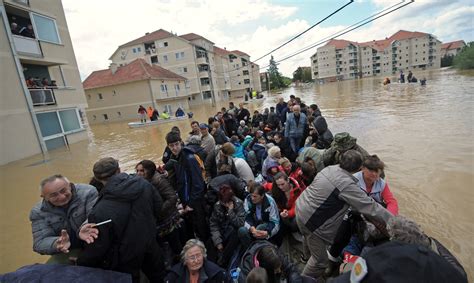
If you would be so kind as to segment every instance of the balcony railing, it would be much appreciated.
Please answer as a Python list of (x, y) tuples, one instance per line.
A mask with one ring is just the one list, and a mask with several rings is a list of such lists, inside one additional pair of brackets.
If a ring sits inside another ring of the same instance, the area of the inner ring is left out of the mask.
[(201, 91), (210, 91), (211, 89), (210, 84), (201, 84)]
[(199, 64), (208, 64), (208, 59), (205, 57), (197, 57), (196, 59), (196, 63)]
[(54, 93), (52, 89), (29, 89), (30, 95), (34, 106), (55, 105), (56, 103)]
[(12, 35), (13, 41), (15, 48), (16, 51), (20, 54), (39, 58), (43, 56), (39, 41), (33, 38), (30, 38), (16, 35)]

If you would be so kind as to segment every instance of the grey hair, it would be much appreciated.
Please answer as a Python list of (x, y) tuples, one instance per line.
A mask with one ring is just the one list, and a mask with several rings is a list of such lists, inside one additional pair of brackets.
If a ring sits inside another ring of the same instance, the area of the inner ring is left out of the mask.
[(427, 247), (430, 247), (430, 241), (428, 237), (422, 230), (420, 226), (415, 222), (403, 216), (398, 215), (398, 216), (391, 217), (387, 224), (387, 230), (390, 237), (390, 240), (394, 240), (402, 242), (411, 244), (415, 244)]
[(274, 158), (277, 152), (281, 152), (281, 149), (277, 146), (272, 146), (272, 147), (268, 149), (268, 155), (269, 155)]
[(181, 261), (184, 263), (186, 259), (186, 254), (188, 251), (190, 249), (196, 246), (200, 248), (202, 252), (204, 259), (206, 259), (207, 255), (207, 251), (205, 246), (203, 242), (197, 239), (192, 239), (188, 240), (183, 248), (183, 249), (180, 256), (181, 256)]
[(70, 183), (70, 181), (65, 177), (60, 174), (57, 174), (50, 176), (42, 180), (40, 183), (39, 189), (42, 194), (45, 185), (54, 181), (57, 179), (60, 179), (66, 182), (66, 183)]

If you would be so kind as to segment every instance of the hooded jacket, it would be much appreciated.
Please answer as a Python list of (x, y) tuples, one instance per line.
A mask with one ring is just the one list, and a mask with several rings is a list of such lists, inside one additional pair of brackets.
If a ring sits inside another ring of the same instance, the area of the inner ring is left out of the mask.
[(97, 202), (88, 218), (88, 223), (97, 223), (111, 219), (112, 222), (98, 227), (100, 236), (91, 244), (87, 245), (77, 260), (78, 265), (117, 270), (125, 266), (132, 266), (139, 269), (143, 258), (149, 247), (155, 241), (156, 229), (156, 222), (162, 206), (162, 200), (160, 196), (149, 182), (139, 176), (131, 176), (125, 173), (120, 173), (111, 177), (101, 191)]
[(316, 141), (312, 142), (317, 144), (316, 145), (318, 149), (325, 149), (330, 147), (332, 142), (334, 139), (332, 132), (328, 129), (328, 126), (326, 121), (324, 117), (320, 116), (319, 116), (315, 119), (314, 124), (315, 128), (318, 134), (318, 137)]
[[(246, 282), (245, 279), (251, 270), (256, 266), (257, 260), (256, 260), (258, 253), (263, 247), (268, 246), (276, 247), (269, 242), (264, 240), (255, 240), (251, 245), (245, 252), (242, 257), (240, 265), (241, 273), (240, 271), (238, 283), (242, 283)], [(287, 257), (282, 254), (278, 250), (278, 255), (282, 263), (281, 269), (283, 274), (281, 279), (287, 279), (287, 283), (299, 283), (303, 282), (299, 272), (295, 264), (291, 263)]]
[(288, 158), (291, 162), (295, 162), (296, 158), (297, 158), (298, 154), (294, 152), (287, 138), (283, 137), (282, 136), (282, 140), (278, 143), (275, 144), (280, 148), (283, 157), (284, 157)]
[(176, 163), (173, 163), (175, 174), (176, 187), (175, 188), (183, 205), (191, 205), (192, 208), (192, 202), (196, 200), (202, 200), (205, 188), (205, 184), (202, 173), (202, 170), (199, 164), (194, 155), (198, 153), (192, 148), (185, 146), (180, 152)]
[(232, 228), (236, 231), (244, 225), (245, 219), (245, 212), (242, 200), (236, 197), (233, 197), (234, 208), (232, 210), (228, 210), (226, 206), (219, 201), (214, 204), (214, 208), (211, 216), (209, 220), (209, 223), (212, 241), (215, 246), (224, 242), (224, 236), (228, 230)]

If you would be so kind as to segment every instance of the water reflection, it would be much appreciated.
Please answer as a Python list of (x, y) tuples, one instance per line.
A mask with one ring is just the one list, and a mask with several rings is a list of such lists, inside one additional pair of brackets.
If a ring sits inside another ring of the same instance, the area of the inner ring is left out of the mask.
[[(260, 109), (274, 105), (280, 96), (287, 98), (292, 94), (301, 97), (307, 104), (318, 103), (333, 133), (347, 131), (358, 138), (358, 142), (371, 153), (377, 153), (387, 165), (387, 179), (400, 204), (400, 213), (415, 219), (426, 231), (451, 249), (464, 265), (472, 281), (474, 240), (473, 208), (474, 194), (472, 190), (474, 182), (473, 112), (474, 72), (459, 73), (453, 70), (439, 70), (416, 75), (428, 77), (428, 86), (401, 84), (381, 85), (381, 79), (367, 79), (319, 85), (310, 85), (287, 89), (283, 93), (267, 97), (263, 103), (249, 104), (249, 110)], [(4, 230), (1, 234), (0, 249), (1, 253), (0, 272), (10, 271), (28, 263), (44, 261), (46, 259), (32, 252), (31, 228), (28, 219), (29, 210), (39, 198), (38, 183), (43, 177), (56, 173), (62, 173), (75, 182), (87, 182), (92, 174), (91, 167), (100, 157), (111, 156), (119, 159), (123, 170), (133, 171), (134, 165), (141, 159), (157, 160), (162, 155), (165, 145), (164, 137), (173, 125), (180, 127), (184, 135), (190, 131), (190, 120), (130, 130), (124, 122), (92, 126), (89, 133), (90, 140), (71, 145), (70, 150), (62, 149), (51, 152), (45, 156), (36, 156), (0, 167), (0, 179), (2, 185), (0, 203), (0, 221)], [(205, 121), (226, 103), (219, 103), (216, 108), (202, 106), (192, 109), (197, 121)]]

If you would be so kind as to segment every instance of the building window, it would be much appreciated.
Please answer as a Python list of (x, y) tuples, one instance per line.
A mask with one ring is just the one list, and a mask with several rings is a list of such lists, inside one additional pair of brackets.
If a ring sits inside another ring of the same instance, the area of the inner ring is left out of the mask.
[(132, 51), (134, 53), (136, 53), (136, 48), (133, 48)]
[(164, 62), (168, 62), (168, 56), (167, 55), (163, 55), (163, 60)]
[(244, 79), (244, 84), (250, 84), (250, 79)]
[(153, 64), (157, 64), (158, 62), (158, 56), (154, 55), (156, 56), (151, 56), (151, 63)]
[(108, 120), (108, 115), (107, 114), (103, 114), (103, 116), (104, 120)]
[(118, 111), (117, 114), (119, 118), (120, 118), (122, 114), (120, 113), (122, 112)]
[(163, 45), (164, 47), (168, 47), (168, 42), (164, 42)]
[(180, 92), (180, 85), (178, 84), (175, 85), (175, 90), (177, 94)]
[(41, 133), (46, 145), (47, 149), (49, 150), (60, 147), (65, 145), (65, 141), (64, 137), (65, 135), (79, 131), (83, 129), (80, 122), (78, 113), (76, 109), (69, 109), (65, 110), (56, 111), (40, 113), (36, 114)]
[(167, 85), (165, 84), (161, 84), (161, 91), (162, 93), (166, 93), (167, 91)]
[(87, 96), (88, 100), (92, 99), (91, 98), (91, 95), (89, 93)]
[(243, 70), (243, 75), (249, 75), (249, 71), (247, 70)]
[(168, 104), (164, 106), (164, 111), (170, 114), (172, 113), (172, 110), (171, 105)]
[(141, 47), (138, 47), (137, 50), (137, 52), (141, 52)]
[(53, 43), (61, 44), (61, 42), (57, 28), (57, 26), (55, 20), (38, 14), (32, 13), (33, 17), (34, 27), (35, 25), (36, 37), (40, 40), (41, 40)]
[(179, 53), (175, 53), (176, 60), (180, 60), (184, 58), (184, 52), (177, 52)]
[(188, 69), (187, 71), (187, 67), (183, 67), (183, 72), (186, 73), (187, 73)]
[(211, 99), (212, 95), (213, 94), (209, 91), (206, 91), (202, 93), (203, 100), (206, 99)]
[(113, 96), (116, 96), (116, 90), (113, 90)]
[(97, 96), (98, 96), (98, 100), (103, 100), (103, 97), (101, 93), (98, 93)]
[(93, 120), (96, 120), (97, 118), (97, 116), (95, 115), (93, 115)]

